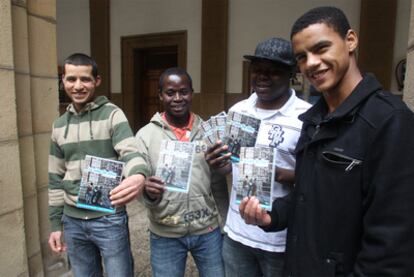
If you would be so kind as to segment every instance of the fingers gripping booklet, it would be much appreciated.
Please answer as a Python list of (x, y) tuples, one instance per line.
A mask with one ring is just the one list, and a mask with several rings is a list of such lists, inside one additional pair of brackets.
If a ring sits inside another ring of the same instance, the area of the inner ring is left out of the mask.
[(253, 196), (257, 197), (262, 208), (269, 210), (271, 209), (271, 202), (275, 176), (275, 149), (270, 147), (241, 147), (240, 154), (240, 160), (238, 164), (239, 176), (237, 186), (236, 203), (239, 204), (244, 197), (249, 197)]
[(167, 190), (187, 193), (189, 189), (190, 180), (192, 168), (192, 164), (195, 152), (195, 144), (190, 142), (173, 141), (169, 140), (163, 140), (161, 143), (159, 157), (155, 175), (161, 178), (165, 183)]
[(78, 196), (78, 200), (76, 204), (77, 207), (92, 210), (103, 212), (114, 213), (116, 212), (116, 208), (112, 206), (109, 198), (109, 194), (112, 189), (119, 185), (122, 179), (122, 174), (124, 163), (122, 162), (98, 157), (94, 156), (86, 155), (83, 168), (81, 181)]

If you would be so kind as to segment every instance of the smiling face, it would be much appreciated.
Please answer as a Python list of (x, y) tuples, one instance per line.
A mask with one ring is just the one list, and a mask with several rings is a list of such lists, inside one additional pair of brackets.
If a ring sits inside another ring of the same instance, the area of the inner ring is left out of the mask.
[(65, 64), (64, 74), (62, 77), (64, 88), (68, 96), (72, 101), (75, 108), (78, 112), (84, 108), (87, 103), (93, 101), (95, 88), (99, 86), (101, 82), (99, 75), (95, 78), (93, 77), (92, 72), (92, 65), (79, 65)]
[(256, 93), (258, 98), (257, 107), (265, 109), (276, 109), (281, 107), (289, 97), (289, 85), (291, 73), (288, 68), (277, 63), (262, 59), (252, 60), (250, 67), (250, 79), (252, 88)]
[(164, 77), (163, 84), (160, 92), (159, 93), (159, 98), (163, 105), (167, 118), (170, 123), (174, 123), (178, 126), (186, 122), (189, 116), (191, 106), (193, 90), (192, 89), (188, 78), (184, 75), (171, 74)]
[(339, 33), (324, 23), (318, 23), (310, 25), (299, 32), (293, 35), (292, 40), (293, 50), (300, 70), (315, 88), (318, 91), (330, 94), (340, 94), (345, 92), (344, 89), (350, 76), (350, 72), (354, 67), (350, 65), (354, 56), (353, 54), (357, 46), (357, 38), (355, 32), (350, 29), (346, 34), (345, 38), (341, 37)]

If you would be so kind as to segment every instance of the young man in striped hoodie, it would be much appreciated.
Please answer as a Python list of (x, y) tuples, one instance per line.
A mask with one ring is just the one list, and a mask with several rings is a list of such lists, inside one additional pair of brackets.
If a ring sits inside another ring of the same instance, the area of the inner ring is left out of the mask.
[[(67, 58), (64, 63), (64, 72), (62, 77), (64, 88), (72, 103), (67, 107), (67, 111), (54, 122), (52, 131), (49, 161), (49, 217), (51, 224), (51, 231), (48, 243), (53, 251), (59, 253), (67, 250), (69, 260), (75, 276), (102, 276), (102, 257), (104, 266), (108, 276), (133, 276), (133, 265), (129, 239), (128, 220), (124, 205), (137, 197), (141, 193), (147, 169), (140, 161), (141, 157), (137, 150), (134, 137), (124, 113), (104, 96), (95, 96), (94, 91), (101, 84), (101, 79), (98, 73), (96, 62), (87, 55), (76, 53)], [(76, 204), (82, 172), (82, 165), (86, 154), (125, 162), (124, 173), (125, 179), (114, 189), (110, 193), (111, 204), (117, 206), (116, 214), (110, 214), (77, 208)]]

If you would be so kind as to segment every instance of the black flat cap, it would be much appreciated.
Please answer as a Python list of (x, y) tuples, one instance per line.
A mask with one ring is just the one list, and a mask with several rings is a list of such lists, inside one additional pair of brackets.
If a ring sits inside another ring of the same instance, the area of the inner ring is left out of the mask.
[(290, 42), (284, 39), (280, 38), (271, 38), (259, 43), (256, 48), (254, 55), (244, 55), (243, 57), (249, 60), (260, 59), (264, 59), (280, 63), (289, 67), (293, 67), (297, 64), (293, 54), (292, 47)]

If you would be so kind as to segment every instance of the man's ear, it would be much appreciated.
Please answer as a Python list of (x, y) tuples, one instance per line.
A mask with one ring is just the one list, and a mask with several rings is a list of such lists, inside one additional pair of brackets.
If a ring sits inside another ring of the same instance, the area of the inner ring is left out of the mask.
[(96, 75), (98, 76), (95, 78), (95, 85), (96, 87), (100, 86), (102, 80), (100, 75)]
[(349, 51), (350, 54), (354, 53), (358, 46), (358, 37), (355, 31), (351, 29), (349, 29), (347, 33), (345, 38)]
[(158, 92), (159, 99), (162, 103), (163, 98), (162, 100), (162, 92), (160, 89)]

